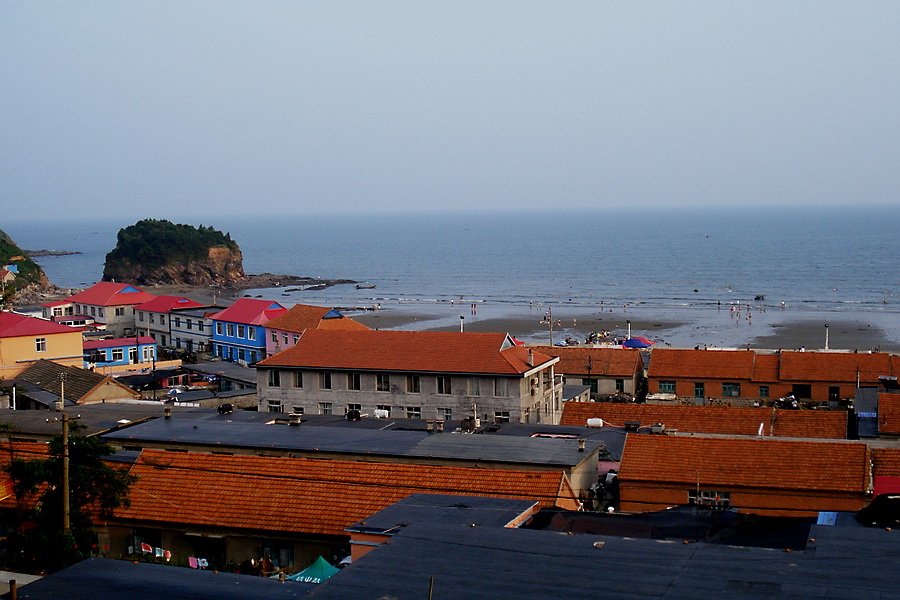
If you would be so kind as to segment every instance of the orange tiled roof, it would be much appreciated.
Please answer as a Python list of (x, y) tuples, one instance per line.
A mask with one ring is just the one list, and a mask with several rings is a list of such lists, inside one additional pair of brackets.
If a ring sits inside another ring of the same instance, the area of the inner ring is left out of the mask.
[(864, 493), (868, 485), (868, 449), (865, 443), (782, 440), (771, 438), (731, 438), (629, 434), (626, 439), (619, 475), (622, 481), (638, 481), (695, 486), (710, 486)]
[(718, 379), (751, 380), (756, 352), (745, 350), (734, 351), (716, 350), (669, 349), (661, 348), (652, 350), (648, 372), (648, 377), (653, 379), (668, 378), (691, 377), (701, 379)]
[(640, 351), (636, 349), (616, 348), (536, 346), (532, 347), (546, 355), (559, 357), (560, 361), (555, 368), (555, 372), (567, 375), (588, 375), (588, 361), (590, 358), (590, 372), (592, 376), (603, 377), (618, 377), (631, 378), (643, 367)]
[(855, 383), (858, 379), (864, 382), (877, 382), (880, 375), (893, 375), (890, 355), (883, 353), (843, 353), (801, 352), (781, 352), (780, 381), (821, 381)]
[(563, 425), (584, 426), (589, 418), (601, 418), (612, 426), (622, 426), (629, 421), (637, 421), (645, 425), (661, 423), (680, 432), (743, 435), (758, 435), (760, 424), (764, 426), (764, 436), (836, 439), (845, 439), (847, 432), (847, 411), (809, 411), (785, 410), (762, 407), (736, 407), (678, 406), (583, 402), (565, 402), (560, 422)]
[(335, 311), (329, 308), (300, 304), (296, 304), (286, 312), (278, 316), (266, 323), (266, 328), (271, 329), (299, 333), (309, 329), (356, 330), (369, 330), (370, 328), (348, 317), (342, 315), (331, 318), (322, 318)]
[[(481, 373), (505, 375), (521, 375), (531, 369), (527, 362), (529, 349), (522, 346), (510, 346), (508, 334), (498, 333), (394, 331), (349, 331), (307, 330), (296, 345), (257, 363), (261, 366), (279, 366), (334, 369), (400, 371), (440, 373)], [(534, 364), (539, 365), (555, 359), (539, 352), (533, 352)]]
[(533, 500), (544, 506), (562, 505), (571, 506), (575, 498), (565, 474), (558, 473), (285, 458), (169, 452), (145, 449), (130, 472), (139, 478), (130, 491), (131, 507), (116, 511), (117, 518), (191, 525), (207, 525), (262, 530), (344, 535), (344, 528), (413, 493), (465, 494)]
[(883, 476), (894, 477), (900, 477), (900, 448), (872, 448), (873, 475), (877, 477)]
[(900, 394), (894, 394), (883, 393), (878, 395), (878, 430), (880, 434), (900, 434)]

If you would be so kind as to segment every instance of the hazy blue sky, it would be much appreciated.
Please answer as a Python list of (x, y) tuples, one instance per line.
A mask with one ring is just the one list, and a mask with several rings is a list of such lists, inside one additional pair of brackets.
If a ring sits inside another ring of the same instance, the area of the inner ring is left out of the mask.
[(566, 1), (343, 2), (113, 1), (46, 2), (21, 0), (0, 3), (0, 115), (0, 196), (6, 217), (23, 217), (35, 211), (179, 219), (212, 211), (229, 214), (323, 211), (520, 209), (618, 206), (898, 204), (900, 184), (900, 1)]

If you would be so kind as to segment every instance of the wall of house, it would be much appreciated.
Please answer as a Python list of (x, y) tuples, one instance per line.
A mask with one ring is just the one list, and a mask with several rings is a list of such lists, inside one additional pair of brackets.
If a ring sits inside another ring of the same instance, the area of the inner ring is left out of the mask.
[[(763, 402), (776, 400), (792, 393), (794, 383), (811, 385), (811, 392), (809, 400), (820, 403), (828, 402), (832, 386), (839, 388), (838, 395), (840, 399), (854, 398), (856, 388), (855, 384), (824, 382), (797, 382), (787, 383), (738, 380), (702, 379), (697, 379), (683, 379), (675, 380), (675, 395), (680, 398), (695, 398), (695, 383), (703, 383), (704, 389), (703, 398), (707, 400), (712, 399), (712, 403), (721, 405), (729, 400), (733, 400), (737, 403), (742, 400), (759, 401)], [(739, 396), (726, 396), (723, 390), (723, 383), (737, 383), (741, 386)], [(649, 385), (650, 394), (662, 393), (660, 389), (660, 381), (673, 381), (670, 379), (662, 378), (650, 380)], [(761, 395), (761, 387), (768, 387), (768, 395)]]
[[(295, 370), (279, 369), (280, 386), (269, 386), (269, 369), (258, 369), (259, 411), (290, 412), (295, 407), (302, 407), (305, 414), (321, 414), (323, 407), (319, 403), (330, 404), (331, 414), (344, 414), (350, 406), (358, 406), (362, 413), (372, 416), (378, 406), (390, 406), (392, 417), (407, 417), (409, 407), (419, 407), (418, 417), (424, 419), (446, 418), (442, 409), (450, 409), (449, 420), (459, 420), (472, 415), (475, 407), (480, 418), (493, 421), (496, 413), (509, 413), (509, 420), (516, 422), (521, 418), (521, 400), (517, 393), (522, 391), (521, 378), (507, 378), (509, 395), (505, 397), (494, 396), (495, 377), (478, 377), (450, 376), (450, 394), (438, 394), (437, 375), (419, 375), (420, 392), (407, 392), (407, 375), (403, 373), (388, 373), (390, 391), (376, 391), (377, 374), (359, 371), (360, 390), (349, 389), (348, 372), (331, 370), (331, 389), (322, 389), (322, 370), (302, 370), (303, 388), (294, 387)], [(476, 381), (479, 394), (474, 394)]]
[[(0, 340), (0, 379), (8, 379), (16, 376), (33, 362), (42, 359), (51, 360), (61, 365), (82, 367), (83, 363), (82, 335), (80, 331), (75, 330), (71, 332), (15, 337), (5, 337)], [(45, 340), (45, 350), (38, 352), (37, 347), (37, 341), (40, 337)]]
[(140, 395), (136, 393), (133, 393), (112, 381), (107, 381), (80, 399), (78, 404), (89, 404), (109, 402), (116, 402), (135, 399)]
[[(212, 338), (213, 350), (217, 356), (236, 362), (242, 360), (249, 362), (254, 362), (265, 357), (265, 329), (259, 326), (214, 320)], [(243, 351), (244, 358), (240, 359), (241, 351)]]
[[(814, 516), (820, 511), (840, 511), (855, 512), (864, 506), (868, 500), (862, 490), (858, 494), (809, 490), (741, 489), (732, 489), (727, 486), (718, 486), (715, 491), (729, 492), (729, 505), (743, 513), (758, 514), (772, 516)], [(631, 482), (620, 479), (620, 511), (639, 513), (663, 510), (669, 507), (689, 504), (688, 494), (694, 489), (690, 484), (676, 485), (639, 482)], [(701, 490), (707, 490), (709, 486), (701, 486)]]

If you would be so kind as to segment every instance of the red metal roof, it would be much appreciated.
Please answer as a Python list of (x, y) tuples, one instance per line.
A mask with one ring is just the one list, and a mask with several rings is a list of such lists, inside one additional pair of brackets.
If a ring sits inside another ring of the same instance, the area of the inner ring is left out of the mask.
[(112, 306), (135, 305), (147, 302), (156, 296), (129, 284), (110, 282), (100, 282), (87, 289), (66, 299), (64, 303), (77, 303), (98, 306)]
[(134, 307), (135, 310), (139, 310), (158, 313), (166, 313), (177, 308), (191, 308), (204, 307), (205, 305), (185, 297), (165, 295), (159, 295), (148, 301)]
[(10, 312), (0, 312), (0, 337), (15, 337), (41, 335), (47, 335), (61, 333), (73, 333), (83, 331), (79, 328), (75, 328), (68, 326), (37, 318)]
[(277, 302), (263, 299), (241, 298), (229, 307), (210, 316), (211, 320), (223, 321), (251, 325), (264, 325), (272, 319), (286, 312), (286, 308)]
[(93, 340), (83, 342), (83, 348), (86, 350), (115, 347), (121, 347), (150, 344), (156, 344), (156, 340), (148, 336), (141, 336), (137, 338), (133, 337), (101, 340)]
[(527, 361), (531, 351), (534, 365), (541, 365), (557, 359), (521, 346), (514, 346), (506, 333), (394, 331), (351, 331), (307, 330), (296, 345), (260, 362), (259, 366), (281, 366), (341, 369), (403, 371), (438, 373), (480, 373), (510, 375), (521, 375), (533, 368)]

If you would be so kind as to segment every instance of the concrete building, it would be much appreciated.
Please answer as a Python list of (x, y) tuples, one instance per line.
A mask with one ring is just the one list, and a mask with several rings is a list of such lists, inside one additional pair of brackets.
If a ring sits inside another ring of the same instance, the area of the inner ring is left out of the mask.
[(558, 359), (515, 344), (509, 335), (501, 333), (307, 330), (295, 346), (257, 363), (260, 411), (323, 414), (339, 414), (353, 410), (363, 414), (452, 421), (468, 417), (486, 421), (557, 424), (562, 406), (562, 380), (553, 372)]

